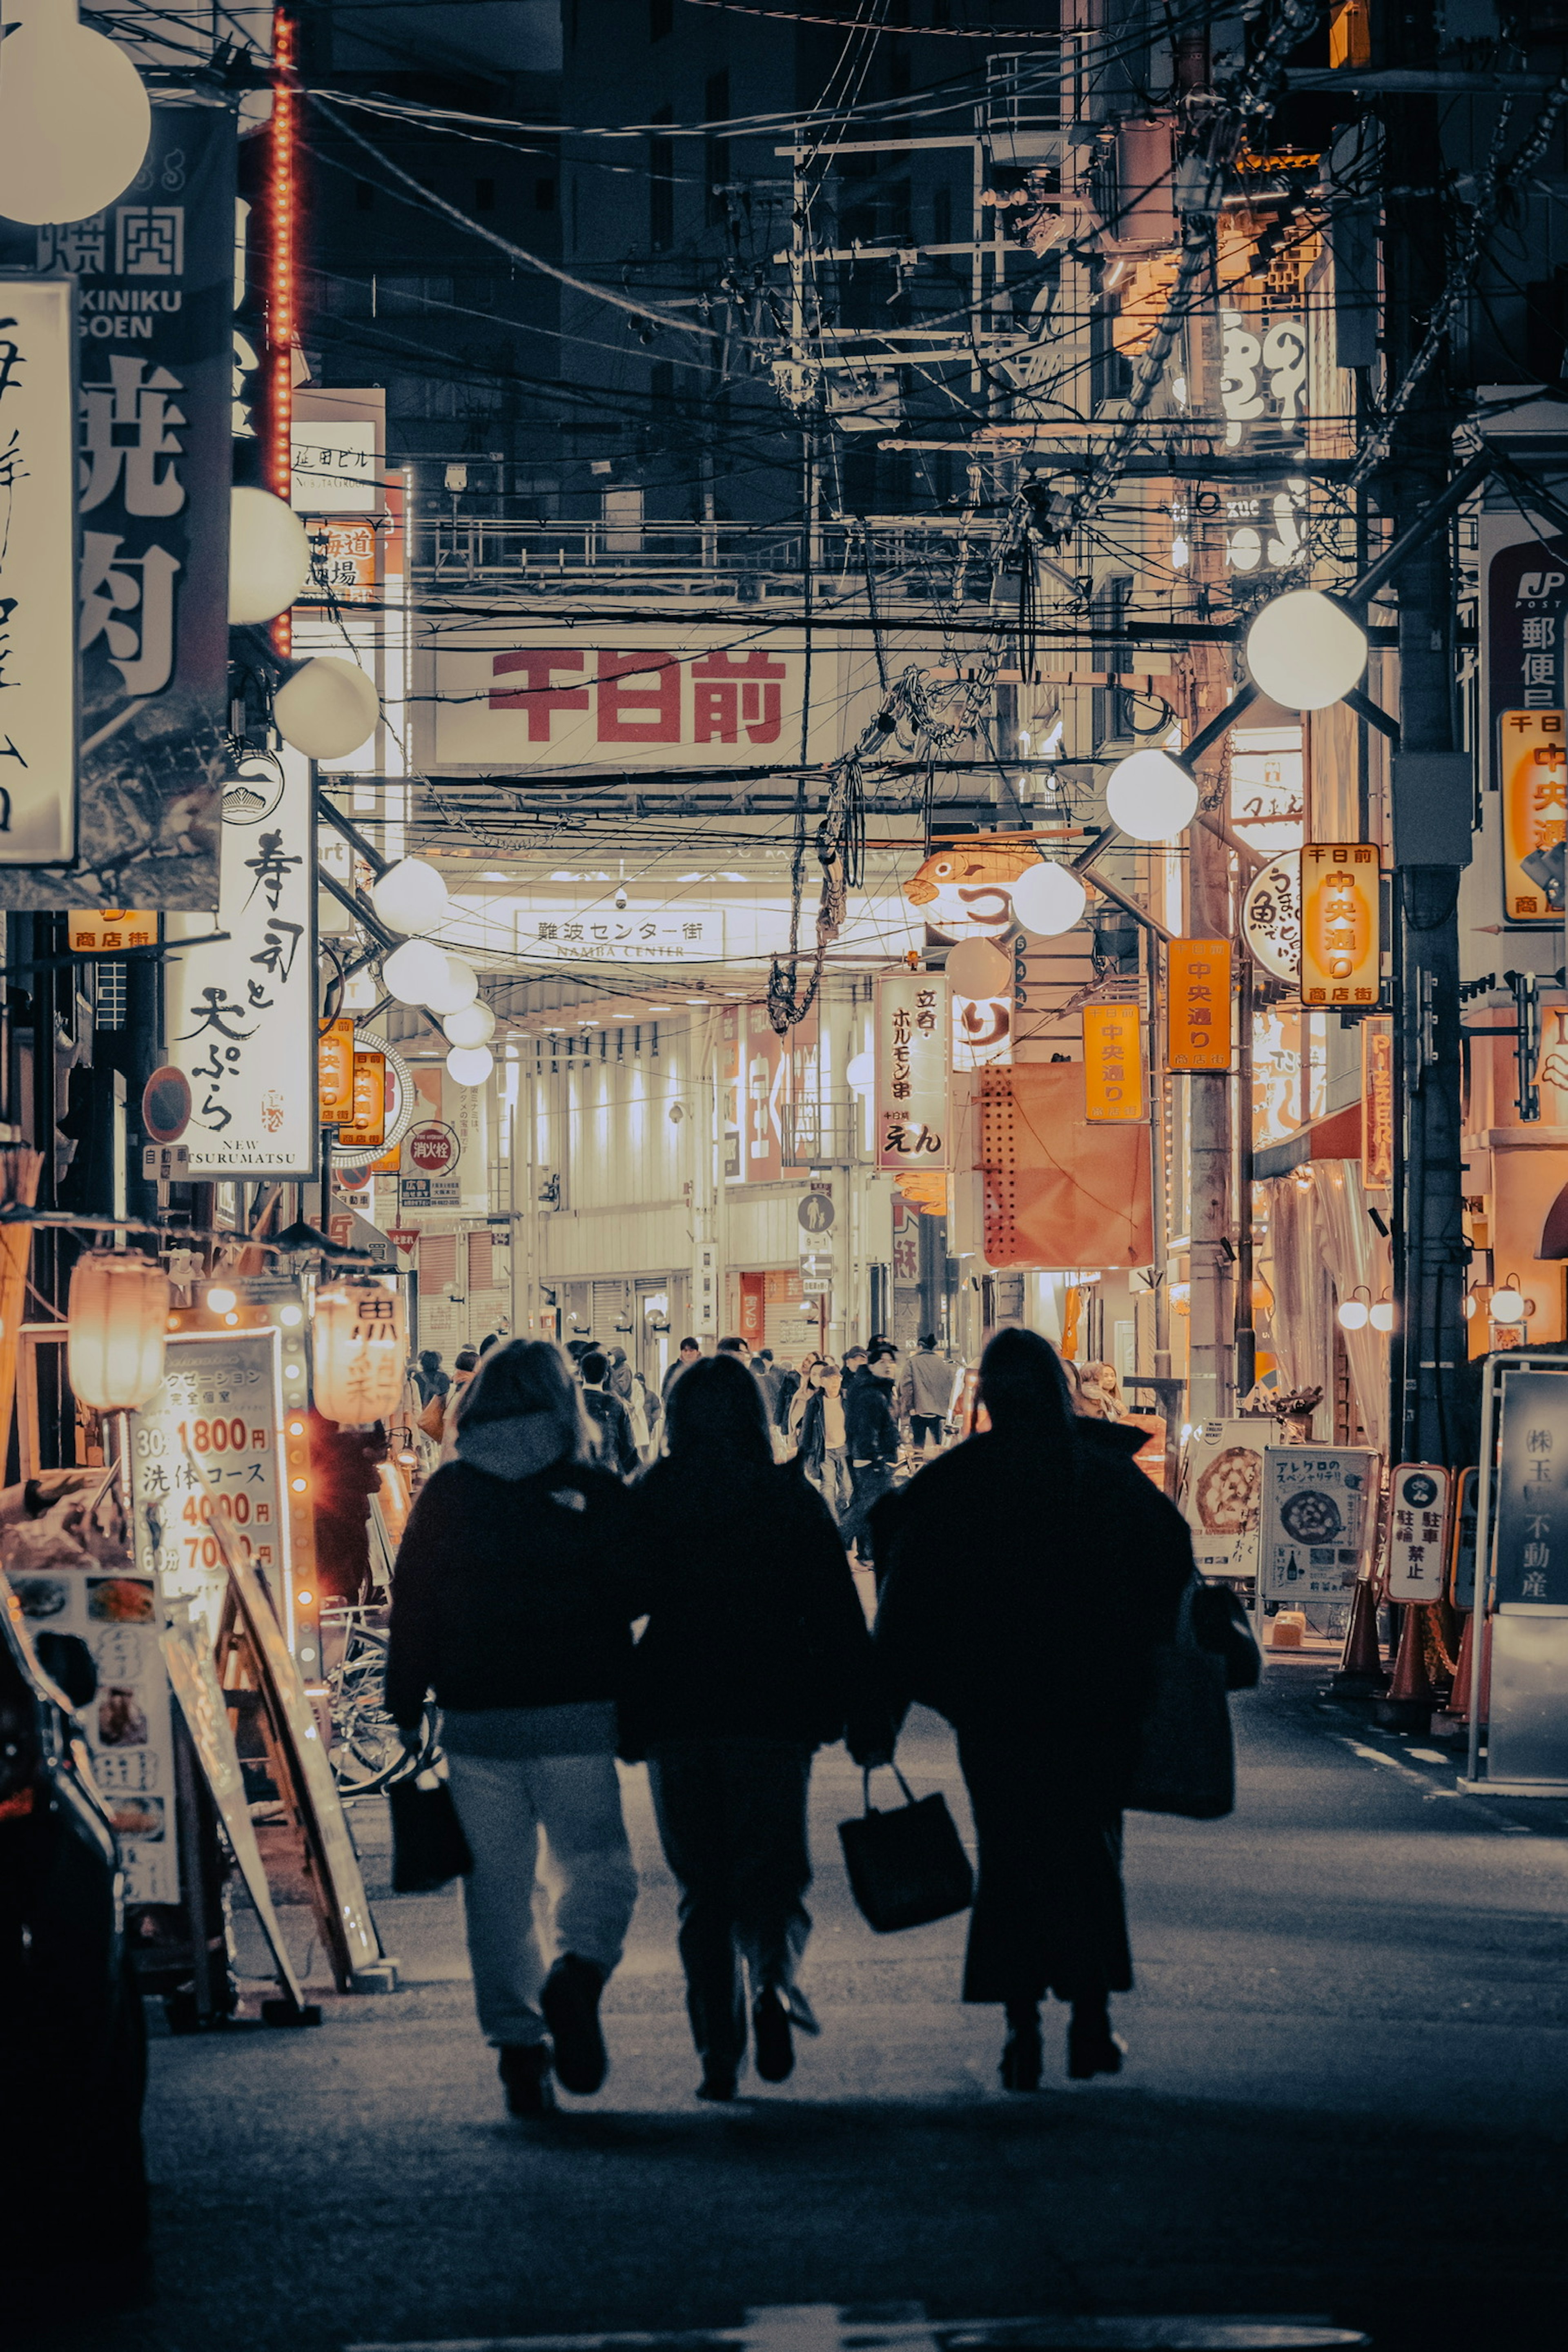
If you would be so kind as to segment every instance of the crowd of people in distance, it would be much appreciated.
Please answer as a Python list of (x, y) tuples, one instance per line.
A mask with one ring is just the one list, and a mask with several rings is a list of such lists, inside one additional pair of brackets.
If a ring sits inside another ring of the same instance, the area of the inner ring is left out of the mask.
[(797, 1974), (810, 1929), (807, 1797), (814, 1751), (841, 1740), (867, 1769), (889, 1761), (910, 1706), (929, 1705), (953, 1726), (979, 1843), (963, 1998), (1005, 2008), (1004, 2086), (1029, 2092), (1043, 2079), (1040, 2004), (1051, 1993), (1069, 2005), (1067, 2072), (1079, 2080), (1121, 2068), (1109, 1999), (1132, 1982), (1121, 1874), (1121, 1823), (1157, 1644), (1170, 1638), (1194, 1560), (1185, 1522), (1133, 1461), (1145, 1433), (1125, 1424), (1116, 1375), (1106, 1365), (1073, 1366), (1036, 1333), (1004, 1329), (970, 1370), (924, 1335), (907, 1356), (885, 1337), (795, 1366), (728, 1338), (710, 1355), (686, 1338), (654, 1394), (618, 1347), (491, 1339), (445, 1370), (432, 1349), (413, 1369), (422, 1431), (437, 1457), (410, 1513), (393, 1578), (386, 1701), (412, 1755), (434, 1698), (451, 1796), (472, 1860), (463, 1891), (477, 2010), (514, 2116), (534, 2116), (602, 2086), (608, 2063), (599, 2000), (622, 1954), (637, 1895), (616, 1761), (646, 1763), (659, 1839), (679, 1892), (679, 1945), (703, 2100), (734, 2099), (748, 2057), (763, 2083), (790, 2075), (796, 2035), (819, 2031)]

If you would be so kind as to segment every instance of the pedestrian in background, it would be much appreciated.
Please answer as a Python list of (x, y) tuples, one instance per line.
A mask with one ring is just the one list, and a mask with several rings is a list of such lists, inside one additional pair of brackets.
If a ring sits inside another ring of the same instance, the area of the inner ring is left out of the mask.
[(916, 1454), (923, 1454), (928, 1445), (941, 1450), (953, 1391), (953, 1365), (946, 1356), (938, 1353), (934, 1333), (921, 1334), (909, 1365), (910, 1439)]
[(437, 1466), (443, 1465), (455, 1458), (457, 1417), (462, 1396), (472, 1381), (478, 1369), (479, 1357), (476, 1349), (466, 1347), (457, 1354), (449, 1389), (442, 1402), (442, 1426)]
[(840, 1527), (853, 1499), (853, 1481), (850, 1474), (842, 1372), (830, 1360), (819, 1359), (810, 1368), (804, 1391), (805, 1400), (799, 1426), (797, 1461)]
[(746, 1340), (741, 1336), (728, 1336), (720, 1339), (717, 1345), (716, 1354), (735, 1356), (744, 1366), (749, 1364), (752, 1351)]
[(864, 1569), (871, 1567), (868, 1518), (873, 1507), (890, 1487), (900, 1450), (900, 1433), (893, 1416), (894, 1354), (889, 1343), (877, 1342), (847, 1390), (845, 1402), (847, 1442), (853, 1490), (851, 1507), (840, 1525), (844, 1541)]
[(700, 1359), (700, 1347), (695, 1337), (687, 1336), (680, 1340), (677, 1356), (666, 1370), (660, 1386), (660, 1405), (667, 1405), (670, 1391), (677, 1379), (692, 1364)]
[(1125, 1419), (1126, 1412), (1120, 1378), (1113, 1366), (1104, 1361), (1092, 1361), (1082, 1367), (1080, 1386), (1098, 1393), (1102, 1417), (1114, 1421)]
[(584, 1405), (597, 1432), (599, 1460), (626, 1478), (638, 1467), (639, 1457), (626, 1408), (618, 1395), (612, 1393), (606, 1384), (610, 1365), (604, 1352), (592, 1349), (582, 1358), (579, 1367)]
[(1001, 2076), (1008, 2090), (1037, 2089), (1043, 2069), (1038, 2006), (1047, 1991), (1071, 2004), (1067, 2071), (1075, 2079), (1120, 2071), (1124, 2047), (1110, 2029), (1109, 1997), (1132, 1985), (1121, 1870), (1121, 1819), (1152, 1693), (1154, 1649), (1173, 1637), (1181, 1593), (1194, 1571), (1187, 1523), (1135, 1465), (1129, 1431), (1078, 1416), (1061, 1360), (1043, 1337), (1014, 1328), (994, 1337), (981, 1360), (977, 1393), (991, 1427), (942, 1454), (879, 1507), (875, 1528), (882, 1590), (875, 1635), (888, 1685), (899, 1703), (918, 1698), (953, 1725), (979, 1842), (979, 1882), (969, 1932), (963, 1996), (966, 2002), (1003, 2004), (1009, 2023)]
[[(597, 2090), (608, 2063), (597, 2015), (601, 1989), (619, 1960), (637, 1894), (616, 1771), (616, 1711), (631, 1664), (631, 1622), (645, 1611), (624, 1487), (592, 1462), (592, 1434), (563, 1356), (552, 1342), (516, 1340), (494, 1349), (458, 1407), (456, 1460), (435, 1474), (412, 1509), (395, 1575), (386, 1678), (386, 1702), (408, 1748), (418, 1745), (427, 1695), (440, 1706), (453, 1800), (474, 1862), (463, 1895), (477, 2010), (515, 2116), (541, 2115), (552, 2104), (550, 2072), (571, 2092)], [(534, 1911), (542, 1831), (555, 1955), (546, 1970)]]
[(789, 1437), (791, 1412), (795, 1395), (800, 1386), (801, 1373), (785, 1359), (780, 1359), (776, 1370), (773, 1420), (786, 1455), (790, 1449)]
[(444, 1400), (451, 1385), (449, 1377), (444, 1370), (439, 1351), (432, 1349), (420, 1351), (415, 1374), (422, 1407), (427, 1407), (433, 1399)]
[(889, 1748), (864, 1619), (829, 1513), (790, 1467), (773, 1463), (762, 1391), (741, 1365), (719, 1357), (685, 1373), (669, 1398), (668, 1451), (635, 1490), (639, 1561), (645, 1573), (648, 1614), (622, 1714), (623, 1755), (646, 1757), (664, 1855), (681, 1889), (679, 1943), (691, 2029), (702, 2070), (700, 2097), (732, 2099), (746, 2053), (748, 1997), (755, 2068), (763, 2081), (784, 2081), (794, 2068), (793, 2030), (818, 2031), (795, 1974), (810, 1929), (806, 1798), (814, 1748), (847, 1736), (858, 1761), (879, 1759)]

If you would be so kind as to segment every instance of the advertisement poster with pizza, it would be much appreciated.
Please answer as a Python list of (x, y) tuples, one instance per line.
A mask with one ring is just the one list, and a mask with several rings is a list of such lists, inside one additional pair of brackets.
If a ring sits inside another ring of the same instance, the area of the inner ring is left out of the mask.
[(1265, 1452), (1259, 1543), (1259, 1592), (1263, 1601), (1305, 1609), (1309, 1622), (1333, 1631), (1332, 1611), (1345, 1609), (1373, 1529), (1380, 1456), (1369, 1448), (1270, 1447)]
[(1202, 1575), (1251, 1578), (1257, 1574), (1259, 1513), (1265, 1449), (1279, 1435), (1273, 1419), (1255, 1418), (1210, 1422), (1195, 1427), (1184, 1449), (1177, 1500), (1191, 1528), (1196, 1567)]

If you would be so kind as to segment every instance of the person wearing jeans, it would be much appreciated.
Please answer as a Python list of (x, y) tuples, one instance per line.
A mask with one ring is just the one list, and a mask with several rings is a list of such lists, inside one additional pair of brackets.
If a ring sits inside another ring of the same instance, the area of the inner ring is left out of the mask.
[[(599, 2089), (608, 2063), (597, 2011), (604, 1985), (619, 1960), (637, 1895), (616, 1775), (617, 1703), (631, 1666), (633, 1621), (647, 1610), (628, 1539), (629, 1497), (616, 1476), (594, 1465), (592, 1434), (564, 1356), (549, 1341), (500, 1344), (487, 1355), (458, 1406), (455, 1459), (432, 1477), (412, 1510), (395, 1571), (386, 1680), (387, 1703), (408, 1747), (416, 1746), (428, 1693), (441, 1706), (452, 1799), (474, 1861), (464, 1887), (467, 1929), (480, 2027), (495, 2048), (510, 2112), (536, 2116), (553, 2105), (550, 2076), (580, 2095)], [(553, 1957), (547, 1963), (536, 1924), (535, 1895), (541, 1843)]]

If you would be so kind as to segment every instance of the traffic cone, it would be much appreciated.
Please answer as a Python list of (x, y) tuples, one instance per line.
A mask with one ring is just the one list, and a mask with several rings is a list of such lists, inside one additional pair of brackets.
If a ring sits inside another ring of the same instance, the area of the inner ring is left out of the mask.
[(1374, 1718), (1383, 1728), (1429, 1734), (1436, 1696), (1426, 1666), (1422, 1603), (1402, 1603), (1404, 1620), (1394, 1675), (1386, 1694), (1373, 1700)]
[(1334, 1694), (1350, 1696), (1370, 1696), (1386, 1688), (1389, 1679), (1377, 1634), (1377, 1609), (1371, 1578), (1359, 1579), (1355, 1586), (1342, 1656), (1330, 1685)]

